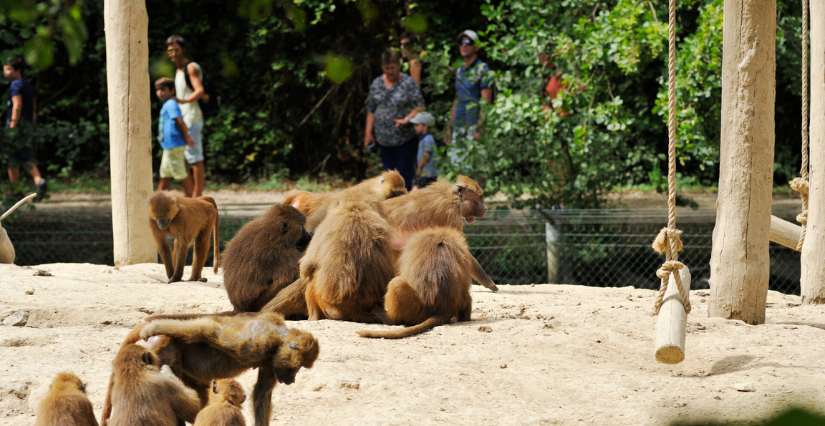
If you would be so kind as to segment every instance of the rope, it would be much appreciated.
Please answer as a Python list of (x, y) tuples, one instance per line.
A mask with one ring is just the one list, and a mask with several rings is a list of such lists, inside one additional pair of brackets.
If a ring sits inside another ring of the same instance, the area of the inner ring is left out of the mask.
[(691, 308), (687, 290), (683, 287), (679, 272), (684, 266), (678, 259), (678, 253), (683, 247), (680, 238), (683, 231), (676, 229), (676, 104), (675, 59), (675, 20), (676, 0), (669, 0), (668, 33), (669, 49), (668, 62), (668, 105), (669, 109), (668, 122), (668, 221), (667, 228), (662, 229), (653, 244), (653, 248), (661, 254), (666, 251), (666, 261), (657, 272), (657, 276), (661, 279), (661, 285), (655, 301), (654, 312), (658, 315), (668, 284), (670, 274), (674, 276), (686, 312), (690, 313)]
[(799, 241), (796, 248), (797, 251), (801, 251), (805, 239), (807, 222), (808, 208), (809, 171), (808, 144), (809, 140), (808, 133), (808, 12), (809, 8), (808, 4), (808, 0), (802, 0), (802, 128), (801, 132), (802, 136), (802, 162), (800, 170), (800, 177), (793, 180), (790, 184), (793, 190), (799, 192), (802, 200), (802, 213), (797, 216), (797, 220), (801, 225), (801, 232)]

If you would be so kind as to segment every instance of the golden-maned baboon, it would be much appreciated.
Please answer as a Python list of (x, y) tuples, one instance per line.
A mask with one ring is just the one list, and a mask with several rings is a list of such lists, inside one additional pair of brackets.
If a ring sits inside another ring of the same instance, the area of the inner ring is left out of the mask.
[[(182, 193), (175, 191), (157, 191), (150, 199), (148, 209), (150, 218), (149, 225), (157, 246), (157, 250), (165, 267), (169, 283), (180, 281), (182, 277), (189, 247), (194, 243), (192, 273), (189, 281), (198, 281), (209, 251), (210, 233), (214, 233), (213, 250), (213, 272), (217, 274), (220, 260), (219, 243), (219, 225), (217, 205), (212, 197), (186, 198)], [(167, 234), (174, 238), (174, 256), (166, 239)]]
[[(271, 397), (274, 386), (278, 383), (291, 384), (300, 368), (311, 368), (319, 353), (318, 341), (310, 334), (286, 327), (282, 316), (271, 313), (242, 313), (233, 315), (224, 313), (215, 315), (184, 315), (182, 319), (167, 319), (173, 315), (160, 319), (151, 319), (138, 325), (129, 333), (120, 351), (135, 341), (162, 335), (170, 339), (178, 345), (182, 368), (181, 375), (183, 382), (197, 391), (204, 406), (208, 400), (208, 390), (213, 379), (234, 378), (250, 368), (258, 368), (258, 378), (253, 390), (253, 403), (256, 426), (268, 425), (271, 411)], [(110, 410), (108, 397), (104, 405), (104, 420)], [(109, 386), (113, 390), (113, 383), (116, 379), (113, 374)]]
[(113, 363), (113, 386), (111, 390), (111, 419), (107, 421), (110, 426), (139, 425), (177, 426), (180, 421), (193, 422), (202, 404), (196, 392), (185, 386), (168, 365), (162, 365), (157, 355), (151, 350), (137, 344), (128, 344), (121, 348)]
[(39, 406), (34, 426), (73, 425), (71, 426), (99, 426), (94, 414), (93, 407), (85, 392), (86, 385), (75, 375), (71, 373), (59, 373), (55, 380), (51, 384), (49, 392)]
[(317, 229), (314, 237), (301, 261), (301, 278), (308, 280), (305, 295), (308, 316), (309, 320), (330, 319), (373, 323), (384, 322), (374, 311), (377, 306), (380, 310), (387, 285), (394, 275), (392, 253), (389, 243), (389, 228), (381, 213), (380, 198), (365, 198), (361, 200), (342, 198), (331, 208), (327, 216)]
[(223, 253), (224, 284), (230, 300), (236, 312), (257, 312), (281, 290), (299, 277), (299, 260), (310, 240), (311, 236), (304, 228), (305, 218), (302, 213), (289, 205), (283, 204), (271, 208), (263, 215), (244, 225), (227, 245)]
[(361, 331), (357, 333), (363, 337), (394, 338), (402, 338), (414, 335), (449, 322), (454, 317), (461, 321), (469, 321), (472, 309), (472, 300), (469, 292), (472, 281), (471, 273), (473, 266), (472, 258), (463, 234), (454, 228), (437, 227), (423, 230), (412, 235), (403, 250), (399, 260), (399, 274), (389, 284), (385, 299), (385, 305), (388, 319), (391, 324), (409, 326), (405, 329), (384, 331)]
[(290, 204), (305, 214), (307, 218), (306, 229), (310, 232), (314, 232), (326, 216), (331, 206), (337, 202), (342, 196), (349, 197), (358, 197), (376, 194), (382, 199), (390, 199), (407, 193), (403, 177), (395, 170), (390, 170), (372, 178), (363, 181), (343, 191), (332, 194), (314, 194), (306, 191), (296, 190), (288, 192), (285, 196), (282, 204)]
[(213, 381), (212, 390), (208, 406), (203, 409), (198, 413), (193, 426), (245, 426), (245, 420), (241, 409), (241, 405), (245, 399), (245, 394), (243, 389), (237, 381), (230, 379), (221, 379)]
[[(463, 175), (459, 175), (455, 184), (440, 179), (425, 188), (414, 191), (402, 197), (385, 200), (383, 204), (385, 215), (392, 231), (391, 243), (395, 259), (397, 259), (410, 237), (416, 232), (426, 228), (441, 226), (463, 231), (463, 220), (470, 224), (477, 218), (483, 217), (487, 210), (481, 198), (483, 192), (476, 182)], [(483, 286), (493, 291), (499, 290), (473, 256), (472, 277)]]

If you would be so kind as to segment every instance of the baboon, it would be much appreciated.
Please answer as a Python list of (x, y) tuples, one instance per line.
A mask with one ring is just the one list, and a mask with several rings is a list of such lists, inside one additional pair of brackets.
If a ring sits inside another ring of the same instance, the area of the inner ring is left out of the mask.
[(389, 283), (385, 299), (385, 305), (388, 319), (391, 324), (409, 326), (405, 329), (384, 331), (358, 331), (359, 336), (397, 339), (415, 335), (449, 322), (454, 316), (460, 321), (469, 321), (472, 308), (472, 301), (469, 290), (472, 282), (471, 272), (473, 267), (472, 257), (463, 234), (454, 228), (437, 227), (423, 230), (413, 235), (406, 244), (399, 259), (399, 275)]
[(244, 225), (226, 247), (223, 254), (224, 284), (230, 300), (236, 312), (257, 312), (281, 290), (299, 277), (299, 260), (311, 237), (304, 227), (306, 219), (302, 213), (289, 205), (283, 204), (271, 208), (263, 215)]
[(107, 423), (113, 426), (130, 425), (160, 425), (177, 426), (180, 421), (193, 422), (201, 406), (201, 402), (196, 392), (185, 386), (168, 365), (162, 365), (156, 353), (139, 344), (126, 344), (118, 353), (113, 363), (113, 386), (111, 390), (111, 419)]
[(241, 409), (241, 405), (245, 400), (244, 390), (237, 381), (230, 379), (213, 380), (212, 390), (209, 405), (199, 412), (196, 418), (193, 426), (245, 426), (245, 420)]
[[(383, 201), (385, 215), (392, 230), (391, 244), (396, 260), (409, 239), (414, 233), (426, 228), (441, 226), (452, 228), (460, 231), (464, 230), (462, 219), (471, 224), (476, 218), (483, 217), (486, 212), (486, 207), (480, 197), (484, 193), (475, 181), (463, 175), (459, 175), (455, 184), (441, 179), (422, 189), (414, 191), (404, 196)], [(485, 272), (475, 258), (471, 256), (473, 265), (472, 270), (472, 277), (483, 286), (495, 292), (498, 288)]]
[(392, 253), (389, 243), (390, 232), (386, 220), (382, 217), (380, 199), (376, 197), (359, 199), (340, 198), (330, 210), (327, 216), (317, 229), (314, 237), (301, 261), (301, 278), (308, 280), (305, 296), (309, 320), (330, 319), (373, 323), (385, 321), (373, 312), (376, 307), (380, 308), (388, 283), (394, 275)]
[(326, 216), (331, 206), (337, 202), (342, 196), (359, 198), (366, 195), (377, 195), (382, 199), (390, 199), (407, 193), (403, 177), (395, 170), (390, 170), (372, 178), (365, 180), (354, 186), (335, 194), (315, 194), (305, 191), (297, 190), (291, 191), (286, 194), (282, 204), (290, 204), (305, 214), (307, 218), (306, 229), (310, 232), (314, 232)]
[[(310, 334), (286, 327), (282, 316), (271, 313), (243, 313), (237, 314), (224, 313), (215, 315), (183, 315), (184, 319), (152, 319), (137, 325), (128, 335), (120, 351), (139, 339), (162, 334), (180, 346), (181, 376), (182, 381), (197, 391), (204, 406), (208, 401), (208, 390), (213, 379), (234, 378), (250, 368), (258, 368), (258, 378), (253, 390), (253, 403), (256, 426), (268, 425), (271, 412), (271, 400), (272, 390), (277, 383), (292, 384), (300, 367), (311, 368), (319, 353), (318, 341)], [(104, 406), (104, 420), (111, 410), (108, 396)], [(111, 390), (116, 379), (113, 375), (109, 382)]]
[[(150, 199), (148, 209), (150, 218), (149, 225), (157, 246), (157, 250), (165, 267), (169, 283), (181, 281), (189, 247), (194, 243), (192, 271), (189, 281), (198, 281), (209, 251), (210, 233), (214, 233), (213, 250), (213, 272), (217, 274), (220, 260), (219, 243), (219, 225), (217, 205), (212, 197), (186, 198), (179, 191), (157, 191)], [(166, 239), (167, 234), (174, 238), (174, 256)]]
[(39, 406), (34, 426), (70, 425), (75, 426), (99, 426), (94, 414), (93, 407), (85, 392), (86, 385), (75, 375), (71, 373), (59, 373), (55, 380), (51, 384), (49, 392)]

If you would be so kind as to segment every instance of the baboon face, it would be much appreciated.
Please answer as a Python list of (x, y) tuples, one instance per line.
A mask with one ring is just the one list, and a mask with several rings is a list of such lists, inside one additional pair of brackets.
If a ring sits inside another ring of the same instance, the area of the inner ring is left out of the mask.
[(274, 369), (277, 378), (280, 383), (287, 385), (294, 383), (296, 376), (301, 367), (295, 368), (278, 368)]
[(476, 182), (465, 176), (459, 175), (455, 186), (456, 190), (456, 194), (461, 198), (461, 214), (469, 224), (477, 218), (483, 217), (486, 212), (486, 207), (482, 201), (481, 196), (483, 192)]
[(171, 222), (179, 212), (176, 197), (168, 195), (159, 191), (150, 199), (149, 208), (149, 215), (151, 219), (155, 221), (159, 229), (166, 230)]
[(308, 233), (304, 227), (306, 220), (306, 216), (301, 212), (292, 206), (287, 204), (279, 205), (279, 214), (281, 221), (281, 225), (284, 236), (284, 241), (297, 247), (301, 252), (305, 249), (311, 239), (312, 234)]
[(212, 392), (217, 395), (223, 395), (224, 399), (228, 401), (232, 404), (238, 407), (245, 401), (246, 397), (242, 387), (237, 381), (230, 379), (218, 379), (212, 381)]

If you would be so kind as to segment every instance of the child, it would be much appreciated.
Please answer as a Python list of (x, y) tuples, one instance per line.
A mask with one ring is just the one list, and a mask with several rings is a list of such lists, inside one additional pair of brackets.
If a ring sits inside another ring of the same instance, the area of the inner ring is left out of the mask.
[(155, 82), (156, 95), (163, 104), (159, 118), (158, 139), (163, 150), (163, 154), (159, 171), (160, 179), (158, 190), (166, 190), (170, 188), (171, 177), (180, 183), (186, 196), (192, 198), (193, 190), (192, 181), (188, 178), (184, 158), (184, 152), (186, 145), (191, 147), (195, 146), (195, 142), (190, 136), (187, 127), (183, 121), (181, 111), (175, 99), (175, 88), (174, 81), (164, 76)]
[(421, 189), (426, 187), (437, 179), (436, 154), (436, 147), (434, 138), (429, 132), (429, 127), (434, 124), (434, 118), (429, 112), (421, 112), (408, 121), (414, 124), (415, 132), (420, 135), (417, 158), (416, 178), (414, 186), (414, 189)]

